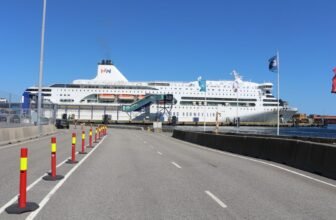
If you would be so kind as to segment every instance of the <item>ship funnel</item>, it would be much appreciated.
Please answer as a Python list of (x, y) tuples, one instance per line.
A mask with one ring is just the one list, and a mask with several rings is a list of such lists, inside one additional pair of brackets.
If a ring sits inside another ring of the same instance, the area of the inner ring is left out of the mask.
[(110, 60), (104, 60), (104, 59), (99, 63), (97, 64), (100, 65), (113, 65), (112, 61)]
[(128, 82), (128, 81), (124, 75), (120, 72), (112, 62), (111, 60), (105, 60), (103, 59), (102, 61), (98, 63), (97, 72), (97, 74), (95, 78), (91, 80), (74, 80), (73, 83), (76, 84), (111, 84), (117, 82)]
[(128, 81), (124, 76), (113, 64), (111, 60), (102, 60), (101, 63), (98, 63), (98, 66), (96, 80), (105, 81), (113, 81), (126, 82)]

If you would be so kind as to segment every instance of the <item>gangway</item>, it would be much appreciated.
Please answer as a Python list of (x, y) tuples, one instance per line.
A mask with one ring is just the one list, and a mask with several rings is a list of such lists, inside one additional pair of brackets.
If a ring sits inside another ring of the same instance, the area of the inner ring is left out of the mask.
[(148, 106), (154, 103), (172, 104), (173, 100), (173, 95), (169, 94), (151, 94), (153, 95), (148, 95), (144, 98), (135, 102), (130, 105), (123, 105), (122, 107), (122, 111), (129, 112), (135, 111), (139, 111), (143, 108)]

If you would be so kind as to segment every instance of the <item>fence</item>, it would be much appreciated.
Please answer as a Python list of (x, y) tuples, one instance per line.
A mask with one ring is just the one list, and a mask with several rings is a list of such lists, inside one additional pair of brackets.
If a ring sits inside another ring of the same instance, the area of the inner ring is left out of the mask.
[[(38, 116), (36, 108), (30, 109), (22, 109), (21, 107), (21, 103), (0, 103), (0, 128), (9, 127), (18, 127), (36, 125), (37, 121), (37, 116)], [(41, 114), (41, 124), (45, 125), (50, 124), (54, 124), (56, 119), (56, 113), (52, 106), (43, 106)]]

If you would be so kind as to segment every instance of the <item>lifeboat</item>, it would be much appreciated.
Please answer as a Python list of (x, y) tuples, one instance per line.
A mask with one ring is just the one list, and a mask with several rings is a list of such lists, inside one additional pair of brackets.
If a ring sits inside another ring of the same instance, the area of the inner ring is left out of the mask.
[(113, 100), (117, 97), (113, 94), (100, 94), (98, 95), (99, 99), (112, 100)]
[(144, 96), (146, 95), (138, 95), (138, 100), (140, 100), (146, 97)]
[(133, 95), (121, 94), (123, 95), (119, 95), (118, 98), (118, 99), (123, 100), (134, 100), (135, 98), (135, 96)]

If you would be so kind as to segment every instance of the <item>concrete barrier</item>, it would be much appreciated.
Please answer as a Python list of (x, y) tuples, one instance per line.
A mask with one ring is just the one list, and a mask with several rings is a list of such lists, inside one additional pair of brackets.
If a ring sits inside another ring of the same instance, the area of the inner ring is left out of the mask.
[(211, 148), (238, 154), (272, 161), (283, 164), (303, 170), (321, 175), (329, 178), (336, 179), (336, 148), (333, 144), (317, 143), (309, 141), (298, 140), (281, 137), (256, 136), (250, 135), (217, 134), (174, 130), (173, 133), (173, 137), (179, 139), (201, 145)]
[(30, 138), (34, 138), (38, 137), (38, 127), (36, 126), (32, 126), (34, 127), (25, 127), (23, 128), (24, 132), (24, 137), (28, 139)]
[[(36, 138), (39, 136), (39, 131), (37, 126), (29, 126), (25, 127), (5, 128), (0, 128), (0, 145), (11, 144), (9, 143), (14, 143), (31, 139)], [(42, 128), (42, 135), (48, 135), (56, 132), (56, 129), (54, 125), (43, 125)]]
[(128, 125), (105, 125), (109, 128), (113, 128), (122, 129), (137, 130), (144, 130), (144, 126), (140, 126)]

